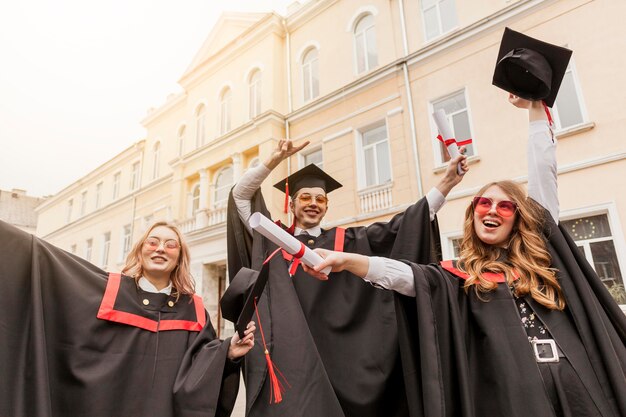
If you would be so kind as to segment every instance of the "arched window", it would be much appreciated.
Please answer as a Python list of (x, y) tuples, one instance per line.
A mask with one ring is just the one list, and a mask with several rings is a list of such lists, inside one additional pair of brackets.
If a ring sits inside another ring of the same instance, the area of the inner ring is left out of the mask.
[(215, 182), (214, 207), (217, 208), (224, 207), (227, 203), (229, 192), (232, 187), (234, 179), (233, 178), (233, 169), (232, 165), (222, 169), (217, 175)]
[(220, 96), (219, 102), (220, 116), (220, 136), (230, 131), (231, 125), (231, 102), (232, 94), (230, 88), (226, 87), (222, 92)]
[(251, 119), (257, 117), (261, 112), (261, 71), (257, 69), (250, 75), (249, 82), (249, 116)]
[(196, 117), (196, 147), (202, 147), (205, 143), (205, 125), (206, 109), (204, 104), (200, 104), (196, 109), (195, 115)]
[(195, 214), (199, 208), (200, 204), (200, 184), (197, 184), (193, 187), (191, 195), (190, 208), (189, 216), (192, 217), (190, 216), (196, 215)]
[(367, 14), (361, 18), (355, 26), (354, 35), (355, 56), (356, 56), (357, 73), (361, 73), (370, 70), (378, 65), (377, 58), (374, 18), (371, 14)]
[(153, 149), (153, 176), (152, 174), (153, 179), (154, 179), (158, 178), (159, 174), (160, 154), (160, 142), (156, 142)]
[(178, 137), (178, 153), (179, 157), (183, 155), (184, 151), (184, 142), (186, 127), (187, 126), (183, 125), (178, 129), (177, 139)]
[(318, 50), (315, 48), (310, 48), (304, 55), (302, 61), (303, 96), (304, 102), (309, 101), (319, 95), (319, 73)]

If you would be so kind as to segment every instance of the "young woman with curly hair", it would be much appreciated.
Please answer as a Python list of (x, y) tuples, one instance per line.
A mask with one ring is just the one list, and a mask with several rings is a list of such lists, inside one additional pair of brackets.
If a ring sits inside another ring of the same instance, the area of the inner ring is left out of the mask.
[(314, 269), (306, 268), (307, 272), (320, 279), (330, 278), (318, 272), (330, 264), (332, 271), (348, 270), (377, 286), (396, 291), (396, 296), (403, 366), (411, 416), (487, 416), (491, 417), (566, 416), (626, 416), (626, 319), (566, 232), (558, 226), (558, 203), (556, 181), (556, 141), (551, 131), (541, 102), (532, 102), (510, 95), (509, 100), (514, 106), (529, 110), (530, 130), (528, 148), (529, 159), (528, 198), (520, 185), (511, 181), (492, 182), (480, 189), (465, 212), (464, 233), (458, 261), (444, 261), (438, 264), (419, 265), (353, 254), (318, 250), (325, 260)]

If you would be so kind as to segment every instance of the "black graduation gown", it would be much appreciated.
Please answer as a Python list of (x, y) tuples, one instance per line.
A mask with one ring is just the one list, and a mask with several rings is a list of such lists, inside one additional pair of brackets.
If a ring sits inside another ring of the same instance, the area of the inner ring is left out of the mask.
[[(463, 279), (438, 265), (413, 265), (416, 293), (415, 298), (398, 295), (401, 350), (412, 416), (480, 416), (501, 417), (555, 416), (554, 412), (509, 289), (506, 284), (499, 284), (496, 290), (486, 295), (488, 302), (480, 301), (473, 290), (466, 293), (463, 288)], [(547, 214), (548, 222), (545, 232), (549, 250), (567, 303), (566, 311), (550, 311), (527, 297), (529, 303), (550, 332), (576, 373), (600, 414), (605, 417), (626, 415), (626, 317), (611, 297), (566, 232), (558, 227)]]
[[(191, 417), (229, 415), (237, 393), (239, 366), (226, 360), (228, 342), (217, 339), (208, 316), (200, 301), (183, 295), (176, 303), (174, 297), (144, 292), (136, 287), (133, 279), (113, 274), (110, 279), (107, 273), (87, 262), (0, 221), (0, 244), (3, 250), (0, 265), (0, 279), (3, 301), (0, 305), (0, 416), (48, 417), (179, 416)], [(155, 331), (159, 321), (160, 331)]]
[[(398, 346), (397, 328), (393, 293), (378, 290), (349, 272), (333, 273), (326, 282), (316, 280), (301, 269), (291, 278), (288, 273), (288, 263), (278, 254), (270, 262), (270, 279), (259, 304), (262, 324), (274, 360), (291, 386), (280, 403), (270, 405), (265, 360), (261, 351), (252, 351), (245, 359), (248, 416), (316, 416), (341, 417), (408, 416), (408, 410)], [(437, 259), (431, 251), (430, 226), (427, 199), (423, 199), (386, 223), (376, 223), (368, 227), (346, 228), (343, 251), (373, 256), (384, 256), (421, 262)], [(252, 240), (240, 221), (231, 196), (228, 223), (229, 273), (232, 278), (242, 266), (259, 269), (262, 261), (276, 246), (255, 232)], [(308, 247), (334, 249), (336, 229), (324, 230), (320, 237), (298, 236)], [(269, 215), (258, 192), (252, 200), (252, 209)]]

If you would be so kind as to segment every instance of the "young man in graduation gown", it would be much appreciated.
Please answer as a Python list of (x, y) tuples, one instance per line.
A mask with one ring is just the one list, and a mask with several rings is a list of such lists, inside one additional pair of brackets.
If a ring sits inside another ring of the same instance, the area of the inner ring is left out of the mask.
[(1, 248), (0, 273), (3, 301), (0, 306), (0, 416), (57, 417), (110, 417), (117, 416), (158, 417), (209, 417), (230, 415), (238, 391), (239, 379), (239, 364), (227, 358), (231, 341), (218, 339), (200, 297), (156, 292), (128, 277), (107, 273), (88, 262), (0, 221)]
[[(313, 416), (342, 417), (407, 416), (408, 409), (399, 354), (397, 328), (393, 294), (377, 290), (346, 272), (328, 282), (320, 282), (306, 274), (290, 256), (279, 251), (270, 261), (270, 278), (259, 304), (260, 320), (272, 358), (284, 376), (290, 388), (279, 402), (270, 405), (271, 383), (268, 379), (263, 352), (253, 350), (246, 358), (245, 367), (248, 416)], [(459, 162), (466, 171), (465, 156), (452, 161), (442, 181), (422, 199), (386, 223), (376, 223), (366, 227), (322, 229), (320, 224), (329, 207), (328, 194), (340, 187), (339, 183), (314, 165), (309, 165), (274, 186), (291, 196), (290, 206), (295, 221), (288, 231), (310, 248), (323, 248), (423, 262), (433, 260), (430, 242), (431, 220), (449, 192), (462, 178), (456, 171)], [(274, 245), (249, 227), (248, 219), (252, 213), (258, 211), (270, 217), (258, 188), (272, 170), (284, 160), (306, 146), (294, 147), (291, 142), (282, 140), (266, 162), (247, 172), (233, 189), (229, 201), (228, 224), (228, 259), (231, 278), (242, 266), (258, 270), (260, 265), (275, 249)], [(375, 273), (383, 277), (395, 273), (384, 265)]]

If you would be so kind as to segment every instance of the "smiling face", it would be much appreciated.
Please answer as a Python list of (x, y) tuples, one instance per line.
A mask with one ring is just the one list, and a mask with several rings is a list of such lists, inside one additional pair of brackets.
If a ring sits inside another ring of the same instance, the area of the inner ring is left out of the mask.
[(171, 229), (165, 226), (158, 226), (151, 230), (144, 242), (141, 249), (141, 264), (143, 271), (143, 275), (152, 282), (159, 281), (169, 280), (172, 272), (177, 266), (180, 253), (180, 243), (177, 234)]
[[(319, 225), (327, 211), (327, 203), (321, 203), (315, 200), (317, 196), (326, 196), (325, 190), (320, 187), (305, 187), (298, 190), (291, 202), (290, 206), (295, 219), (296, 228), (308, 229)], [(304, 194), (307, 194), (312, 197), (310, 202), (306, 203), (302, 202), (298, 197)]]
[(509, 217), (505, 217), (499, 214), (496, 209), (497, 202), (506, 201), (512, 200), (499, 186), (493, 185), (486, 190), (481, 196), (491, 199), (493, 203), (489, 209), (484, 214), (480, 214), (475, 210), (473, 214), (473, 220), (474, 230), (479, 239), (485, 244), (506, 247), (508, 244), (510, 236), (514, 226), (517, 215), (516, 213)]

